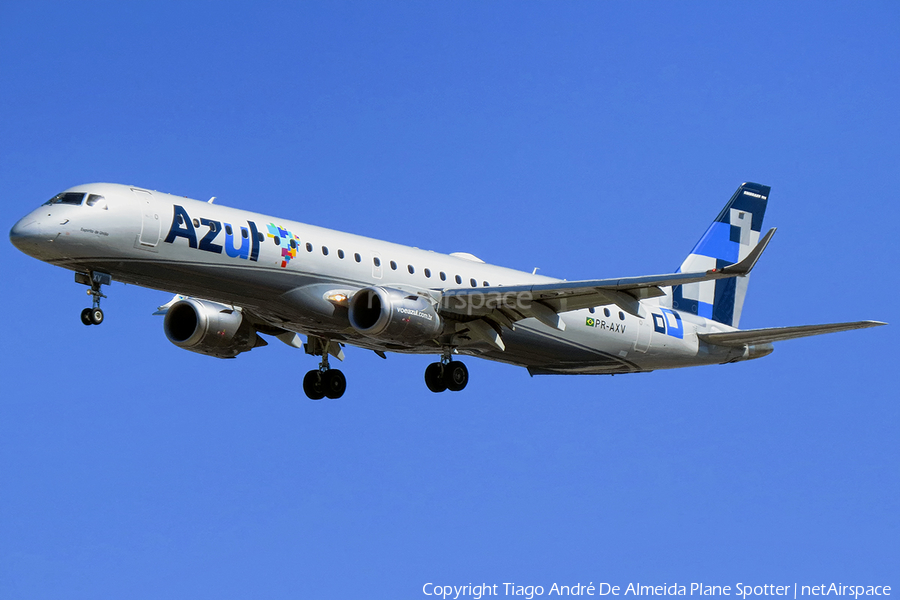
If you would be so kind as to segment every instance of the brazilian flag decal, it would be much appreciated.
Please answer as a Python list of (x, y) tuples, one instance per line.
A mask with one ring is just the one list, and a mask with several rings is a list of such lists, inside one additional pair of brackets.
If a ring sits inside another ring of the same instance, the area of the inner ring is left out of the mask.
[(594, 327), (595, 326), (595, 322), (594, 318), (588, 317), (586, 319), (586, 326), (590, 327)]

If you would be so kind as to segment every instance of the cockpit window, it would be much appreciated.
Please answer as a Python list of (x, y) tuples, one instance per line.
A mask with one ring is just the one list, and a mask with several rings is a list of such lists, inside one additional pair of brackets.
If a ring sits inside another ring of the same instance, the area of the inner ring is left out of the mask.
[(95, 194), (89, 194), (86, 203), (88, 206), (92, 206), (104, 209), (108, 209), (107, 203), (104, 196), (99, 195)]
[(46, 204), (63, 204), (78, 205), (82, 204), (85, 194), (83, 193), (61, 193), (49, 200)]

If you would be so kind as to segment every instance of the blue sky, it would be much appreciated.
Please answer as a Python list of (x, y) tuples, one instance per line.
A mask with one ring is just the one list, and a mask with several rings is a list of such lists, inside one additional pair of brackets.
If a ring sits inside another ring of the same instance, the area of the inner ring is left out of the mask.
[[(163, 293), (117, 284), (110, 287), (103, 327), (84, 328), (77, 315), (89, 301), (70, 273), (33, 260), (5, 243), (0, 245), (7, 313), (0, 383), (0, 598), (415, 598), (425, 583), (687, 583), (846, 583), (900, 586), (900, 413), (893, 327), (785, 342), (768, 358), (741, 364), (627, 376), (530, 378), (523, 369), (469, 359), (470, 383), (464, 393), (432, 395), (421, 378), (429, 359), (347, 350), (348, 392), (340, 401), (310, 402), (300, 388), (313, 359), (278, 343), (225, 362), (171, 346), (152, 310), (169, 298)], [(444, 252), (468, 251), (490, 262), (572, 280), (668, 272), (676, 268), (737, 186), (748, 179), (773, 186), (765, 225), (780, 229), (753, 275), (741, 325), (748, 328), (863, 319), (895, 320), (900, 119), (900, 7), (895, 3), (468, 3), (113, 3), (29, 2), (0, 6), (0, 223), (6, 227), (63, 188), (94, 181), (128, 183)]]

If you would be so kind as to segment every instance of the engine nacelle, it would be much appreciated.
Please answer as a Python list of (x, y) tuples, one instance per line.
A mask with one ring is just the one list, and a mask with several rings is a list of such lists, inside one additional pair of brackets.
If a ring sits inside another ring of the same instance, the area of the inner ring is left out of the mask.
[(402, 344), (415, 344), (434, 339), (442, 332), (442, 323), (433, 303), (429, 299), (393, 288), (369, 287), (357, 291), (351, 299), (349, 307), (349, 319), (353, 328), (360, 333), (369, 337), (396, 342)]
[(191, 298), (173, 303), (167, 310), (164, 320), (164, 330), (168, 340), (180, 348), (220, 358), (232, 358), (257, 346), (266, 344), (240, 312), (222, 304)]

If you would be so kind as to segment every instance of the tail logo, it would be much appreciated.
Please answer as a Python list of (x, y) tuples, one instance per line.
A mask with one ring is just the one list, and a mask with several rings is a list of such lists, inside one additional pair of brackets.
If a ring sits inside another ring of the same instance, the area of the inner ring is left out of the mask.
[[(770, 188), (759, 184), (747, 183), (741, 185), (681, 265), (680, 272), (700, 272), (721, 268), (738, 262), (746, 257), (758, 243)], [(675, 286), (672, 290), (671, 307), (685, 313), (689, 313), (732, 326), (738, 326), (748, 281), (744, 278), (739, 281), (735, 279), (723, 279)]]

